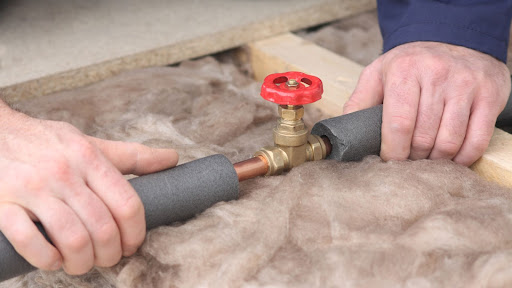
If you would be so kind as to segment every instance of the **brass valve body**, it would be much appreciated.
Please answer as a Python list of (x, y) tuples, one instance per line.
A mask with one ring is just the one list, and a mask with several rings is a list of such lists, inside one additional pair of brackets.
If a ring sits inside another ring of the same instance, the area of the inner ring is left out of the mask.
[(302, 164), (307, 161), (314, 161), (326, 158), (326, 147), (324, 141), (318, 136), (314, 135), (310, 135), (306, 127), (302, 118), (304, 114), (304, 107), (297, 105), (279, 105), (278, 110), (280, 117), (277, 122), (277, 126), (273, 129), (273, 135), (275, 146), (268, 146), (261, 149), (254, 155), (266, 158), (269, 167), (266, 176), (274, 175), (278, 175), (293, 168)]

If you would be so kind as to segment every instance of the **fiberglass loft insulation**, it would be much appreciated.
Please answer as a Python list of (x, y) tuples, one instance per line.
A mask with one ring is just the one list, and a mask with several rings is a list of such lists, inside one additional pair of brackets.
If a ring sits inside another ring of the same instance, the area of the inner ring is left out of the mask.
[[(328, 287), (332, 286), (379, 287), (502, 287), (512, 285), (512, 191), (484, 181), (469, 169), (447, 161), (411, 161), (383, 163), (377, 156), (370, 156), (361, 161), (343, 163), (327, 160), (307, 163), (282, 176), (259, 178), (240, 183), (240, 200), (219, 203), (191, 220), (151, 230), (146, 237), (146, 241), (136, 254), (112, 268), (95, 269), (85, 276), (71, 277), (62, 272), (48, 272), (36, 271), (3, 283), (0, 287), (195, 287), (199, 286), (220, 287)], [(90, 86), (18, 103), (17, 107), (36, 117), (70, 122), (88, 134), (109, 139), (141, 142), (152, 146), (177, 148), (182, 163), (217, 153), (224, 154), (233, 162), (248, 158), (259, 148), (272, 143), (272, 130), (277, 114), (276, 106), (259, 98), (259, 85), (243, 75), (232, 65), (219, 63), (211, 57), (175, 66), (132, 71)], [(309, 128), (321, 118), (321, 113), (307, 108)]]

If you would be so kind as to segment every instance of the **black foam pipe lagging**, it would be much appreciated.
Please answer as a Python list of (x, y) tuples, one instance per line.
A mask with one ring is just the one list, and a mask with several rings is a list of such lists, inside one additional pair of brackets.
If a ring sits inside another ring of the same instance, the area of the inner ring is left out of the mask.
[(496, 127), (502, 128), (504, 127), (508, 127), (512, 126), (512, 91), (507, 102), (506, 106), (497, 119)]
[(361, 159), (368, 155), (378, 155), (380, 151), (381, 137), (382, 113), (382, 105), (340, 116), (323, 120), (315, 124), (310, 133), (320, 136), (326, 136), (329, 140), (332, 146), (331, 151), (327, 159), (334, 159), (340, 161), (356, 161)]
[[(380, 152), (381, 138), (382, 112), (383, 106), (379, 105), (374, 107), (348, 114), (323, 120), (315, 124), (310, 133), (320, 136), (326, 136), (329, 140), (332, 146), (331, 154), (326, 159), (334, 159), (340, 161), (355, 161), (360, 160), (368, 155), (378, 155)], [(511, 95), (505, 108), (499, 116), (497, 122), (498, 127), (512, 126), (512, 97)]]
[[(205, 210), (217, 202), (237, 199), (239, 192), (239, 183), (237, 174), (231, 162), (224, 155), (214, 155), (183, 164), (171, 169), (139, 177), (129, 180), (141, 199), (145, 209), (146, 225), (148, 230), (160, 226), (170, 224), (177, 221), (184, 221)], [(36, 269), (18, 254), (2, 233), (0, 233), (0, 282), (19, 275), (27, 273)], [(40, 223), (36, 224), (45, 237), (49, 239)]]

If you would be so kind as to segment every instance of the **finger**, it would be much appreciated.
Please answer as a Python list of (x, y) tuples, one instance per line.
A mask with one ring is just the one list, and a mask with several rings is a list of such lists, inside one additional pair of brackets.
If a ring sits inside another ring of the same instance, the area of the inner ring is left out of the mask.
[(471, 95), (467, 95), (467, 94), (460, 97), (453, 98), (445, 104), (442, 118), (433, 149), (432, 150), (429, 157), (431, 159), (452, 159), (459, 151), (465, 139), (471, 106)]
[(378, 59), (363, 70), (360, 76), (356, 87), (349, 99), (344, 105), (343, 114), (347, 114), (381, 104), (383, 100), (383, 88), (381, 70), (381, 61)]
[(119, 229), (110, 212), (103, 202), (84, 184), (77, 188), (71, 193), (67, 193), (64, 200), (73, 210), (78, 216), (86, 228), (92, 241), (94, 251), (95, 265), (101, 267), (109, 267), (118, 263), (122, 255), (121, 241)]
[(77, 216), (70, 207), (60, 200), (55, 198), (45, 198), (47, 199), (36, 201), (40, 204), (31, 208), (35, 215), (39, 218), (52, 242), (62, 255), (63, 261), (63, 268), (65, 272), (71, 275), (76, 275), (85, 274), (93, 267), (94, 261), (93, 247), (88, 233), (85, 227)]
[(62, 259), (60, 254), (56, 248), (47, 241), (31, 220), (23, 208), (15, 204), (7, 203), (0, 204), (0, 230), (13, 246), (16, 251), (32, 265), (43, 270), (57, 270), (61, 268), (62, 264)]
[(443, 112), (444, 102), (441, 98), (439, 91), (435, 91), (435, 88), (431, 85), (422, 85), (415, 127), (412, 138), (411, 145), (411, 150), (409, 158), (413, 160), (429, 158), (428, 157), (434, 146), (436, 138)]
[(498, 113), (494, 111), (497, 109), (491, 105), (475, 103), (475, 107), (474, 107), (470, 117), (464, 142), (456, 156), (452, 159), (455, 162), (462, 165), (469, 166), (481, 157), (485, 151), (489, 143), (494, 131), (494, 127)]
[(90, 189), (105, 203), (114, 219), (120, 232), (123, 255), (126, 256), (132, 255), (142, 243), (145, 237), (146, 230), (145, 221), (144, 208), (140, 199), (132, 187), (115, 168), (112, 164), (103, 157), (98, 158), (99, 163), (92, 163), (97, 169), (87, 169), (85, 179)]
[(113, 163), (116, 168), (124, 174), (130, 174), (141, 175), (155, 172), (176, 166), (178, 159), (178, 155), (174, 149), (159, 149), (153, 148), (137, 143), (130, 143), (105, 140), (89, 136), (88, 139), (93, 144), (100, 149), (100, 150), (109, 161)]
[(386, 75), (387, 79), (384, 88), (385, 99), (383, 105), (382, 139), (380, 156), (384, 161), (393, 160), (404, 160), (408, 158), (410, 154), (412, 137), (414, 131), (417, 115), (420, 93), (420, 85), (414, 76), (403, 72), (399, 70), (392, 70)]

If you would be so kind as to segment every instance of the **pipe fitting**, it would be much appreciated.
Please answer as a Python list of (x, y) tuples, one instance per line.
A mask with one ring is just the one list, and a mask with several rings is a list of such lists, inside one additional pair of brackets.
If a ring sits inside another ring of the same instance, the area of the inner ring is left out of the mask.
[(268, 146), (263, 148), (256, 152), (254, 156), (259, 156), (264, 158), (267, 162), (269, 167), (265, 176), (277, 175), (281, 174), (308, 161), (317, 161), (325, 158), (327, 153), (324, 141), (321, 137), (309, 134), (307, 128), (302, 119), (304, 108), (301, 106), (288, 105), (284, 107), (280, 105), (278, 111), (281, 117), (277, 122), (277, 126), (273, 129), (274, 142), (275, 146)]
[(256, 152), (255, 156), (263, 157), (269, 165), (266, 175), (267, 176), (280, 174), (302, 164), (307, 161), (314, 161), (324, 159), (327, 154), (326, 144), (322, 138), (314, 135), (310, 135), (303, 120), (304, 113), (304, 109), (303, 105), (311, 103), (321, 99), (321, 95), (323, 91), (321, 80), (313, 76), (298, 72), (281, 73), (273, 74), (266, 77), (262, 86), (261, 95), (264, 99), (278, 104), (278, 113), (280, 117), (277, 122), (277, 126), (273, 130), (274, 147), (265, 147)]
[(306, 148), (307, 157), (307, 161), (316, 161), (321, 160), (326, 158), (327, 154), (327, 148), (324, 140), (319, 136), (310, 134), (309, 136), (308, 134), (308, 144), (309, 144)]
[(278, 147), (266, 146), (268, 147), (264, 147), (255, 153), (254, 156), (258, 157), (259, 156), (264, 158), (268, 164), (268, 168), (267, 172), (265, 176), (277, 175), (282, 174), (285, 169), (288, 165), (288, 159), (286, 154)]

